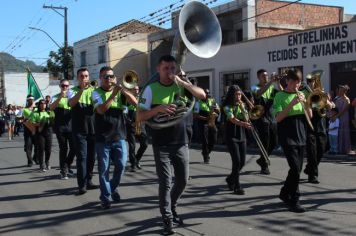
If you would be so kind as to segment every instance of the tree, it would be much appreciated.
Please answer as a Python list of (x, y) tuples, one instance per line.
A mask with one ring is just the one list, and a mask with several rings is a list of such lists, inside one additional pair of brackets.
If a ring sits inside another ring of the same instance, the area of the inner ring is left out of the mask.
[(59, 48), (57, 52), (53, 51), (50, 51), (49, 55), (49, 59), (47, 61), (47, 68), (44, 69), (44, 72), (49, 72), (53, 77), (57, 77), (61, 80), (63, 73), (65, 76), (66, 69), (67, 67), (68, 75), (68, 79), (72, 79), (73, 77), (73, 47), (69, 46), (67, 49), (67, 55), (65, 58), (64, 47)]

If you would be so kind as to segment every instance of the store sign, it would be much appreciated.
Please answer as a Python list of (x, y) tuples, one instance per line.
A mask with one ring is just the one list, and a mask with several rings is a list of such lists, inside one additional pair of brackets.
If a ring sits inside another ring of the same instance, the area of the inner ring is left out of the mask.
[(296, 33), (288, 36), (287, 38), (288, 48), (275, 50), (267, 52), (269, 62), (275, 62), (310, 58), (315, 58), (319, 57), (346, 54), (356, 53), (356, 35), (352, 34), (353, 38), (349, 39), (350, 35), (348, 25), (343, 25), (341, 26), (336, 26), (305, 32)]

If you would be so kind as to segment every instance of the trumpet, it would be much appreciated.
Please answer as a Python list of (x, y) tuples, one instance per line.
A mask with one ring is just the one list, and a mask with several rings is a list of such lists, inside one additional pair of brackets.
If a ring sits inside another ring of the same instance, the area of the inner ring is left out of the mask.
[(90, 80), (89, 86), (94, 87), (94, 88), (98, 87), (98, 83), (97, 80), (92, 80), (91, 82)]
[[(312, 131), (314, 131), (314, 128), (311, 121), (311, 117), (309, 115), (308, 111), (306, 110), (305, 101), (299, 101), (304, 111), (304, 114), (306, 118), (308, 124)], [(298, 97), (301, 94), (305, 95), (303, 93), (297, 90), (296, 92)]]

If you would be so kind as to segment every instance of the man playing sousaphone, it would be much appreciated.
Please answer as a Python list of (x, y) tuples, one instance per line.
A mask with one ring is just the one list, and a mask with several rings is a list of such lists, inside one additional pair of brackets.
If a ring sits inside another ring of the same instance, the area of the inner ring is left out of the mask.
[[(152, 143), (156, 167), (159, 183), (159, 203), (164, 225), (164, 234), (173, 234), (173, 223), (182, 224), (183, 222), (176, 212), (177, 203), (184, 190), (188, 180), (189, 172), (189, 161), (188, 140), (185, 119), (183, 118), (175, 125), (159, 129), (152, 129)], [(170, 55), (160, 57), (157, 69), (159, 77), (159, 81), (149, 84), (144, 90), (139, 102), (137, 114), (137, 120), (142, 122), (149, 120), (159, 114), (174, 114), (178, 106), (174, 103), (175, 97), (180, 95), (184, 92), (189, 91), (192, 95), (201, 99), (205, 99), (205, 94), (202, 89), (187, 82), (175, 75), (177, 67), (175, 58)], [(171, 187), (172, 178), (171, 163), (174, 167), (175, 179), (173, 187)]]
[(330, 109), (335, 105), (331, 102), (330, 102), (327, 96), (323, 91), (321, 84), (320, 78), (322, 73), (316, 74), (308, 74), (306, 78), (307, 80), (307, 84), (302, 91), (309, 102), (312, 109), (313, 115), (311, 120), (313, 127), (313, 131), (308, 125), (307, 136), (307, 164), (303, 172), (308, 175), (308, 182), (314, 184), (319, 184), (318, 175), (318, 166), (323, 156), (326, 151), (327, 143), (327, 131), (326, 114), (326, 110)]

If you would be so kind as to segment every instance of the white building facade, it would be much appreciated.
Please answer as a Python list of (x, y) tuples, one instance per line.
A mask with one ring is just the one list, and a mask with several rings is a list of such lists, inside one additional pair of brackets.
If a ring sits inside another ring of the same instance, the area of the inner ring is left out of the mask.
[(212, 95), (218, 100), (224, 95), (227, 86), (234, 84), (238, 84), (243, 89), (248, 90), (253, 85), (258, 83), (256, 73), (261, 68), (265, 69), (270, 73), (275, 72), (280, 73), (287, 68), (298, 68), (302, 70), (304, 76), (309, 73), (315, 70), (323, 70), (322, 83), (326, 92), (336, 89), (334, 88), (339, 84), (347, 84), (351, 87), (350, 96), (351, 100), (356, 94), (356, 22), (347, 23), (334, 25), (272, 37), (253, 40), (231, 45), (222, 46), (219, 52), (213, 58), (207, 59), (199, 58), (192, 54), (188, 53), (183, 69), (188, 73), (190, 77), (194, 77), (203, 84), (208, 83)]

